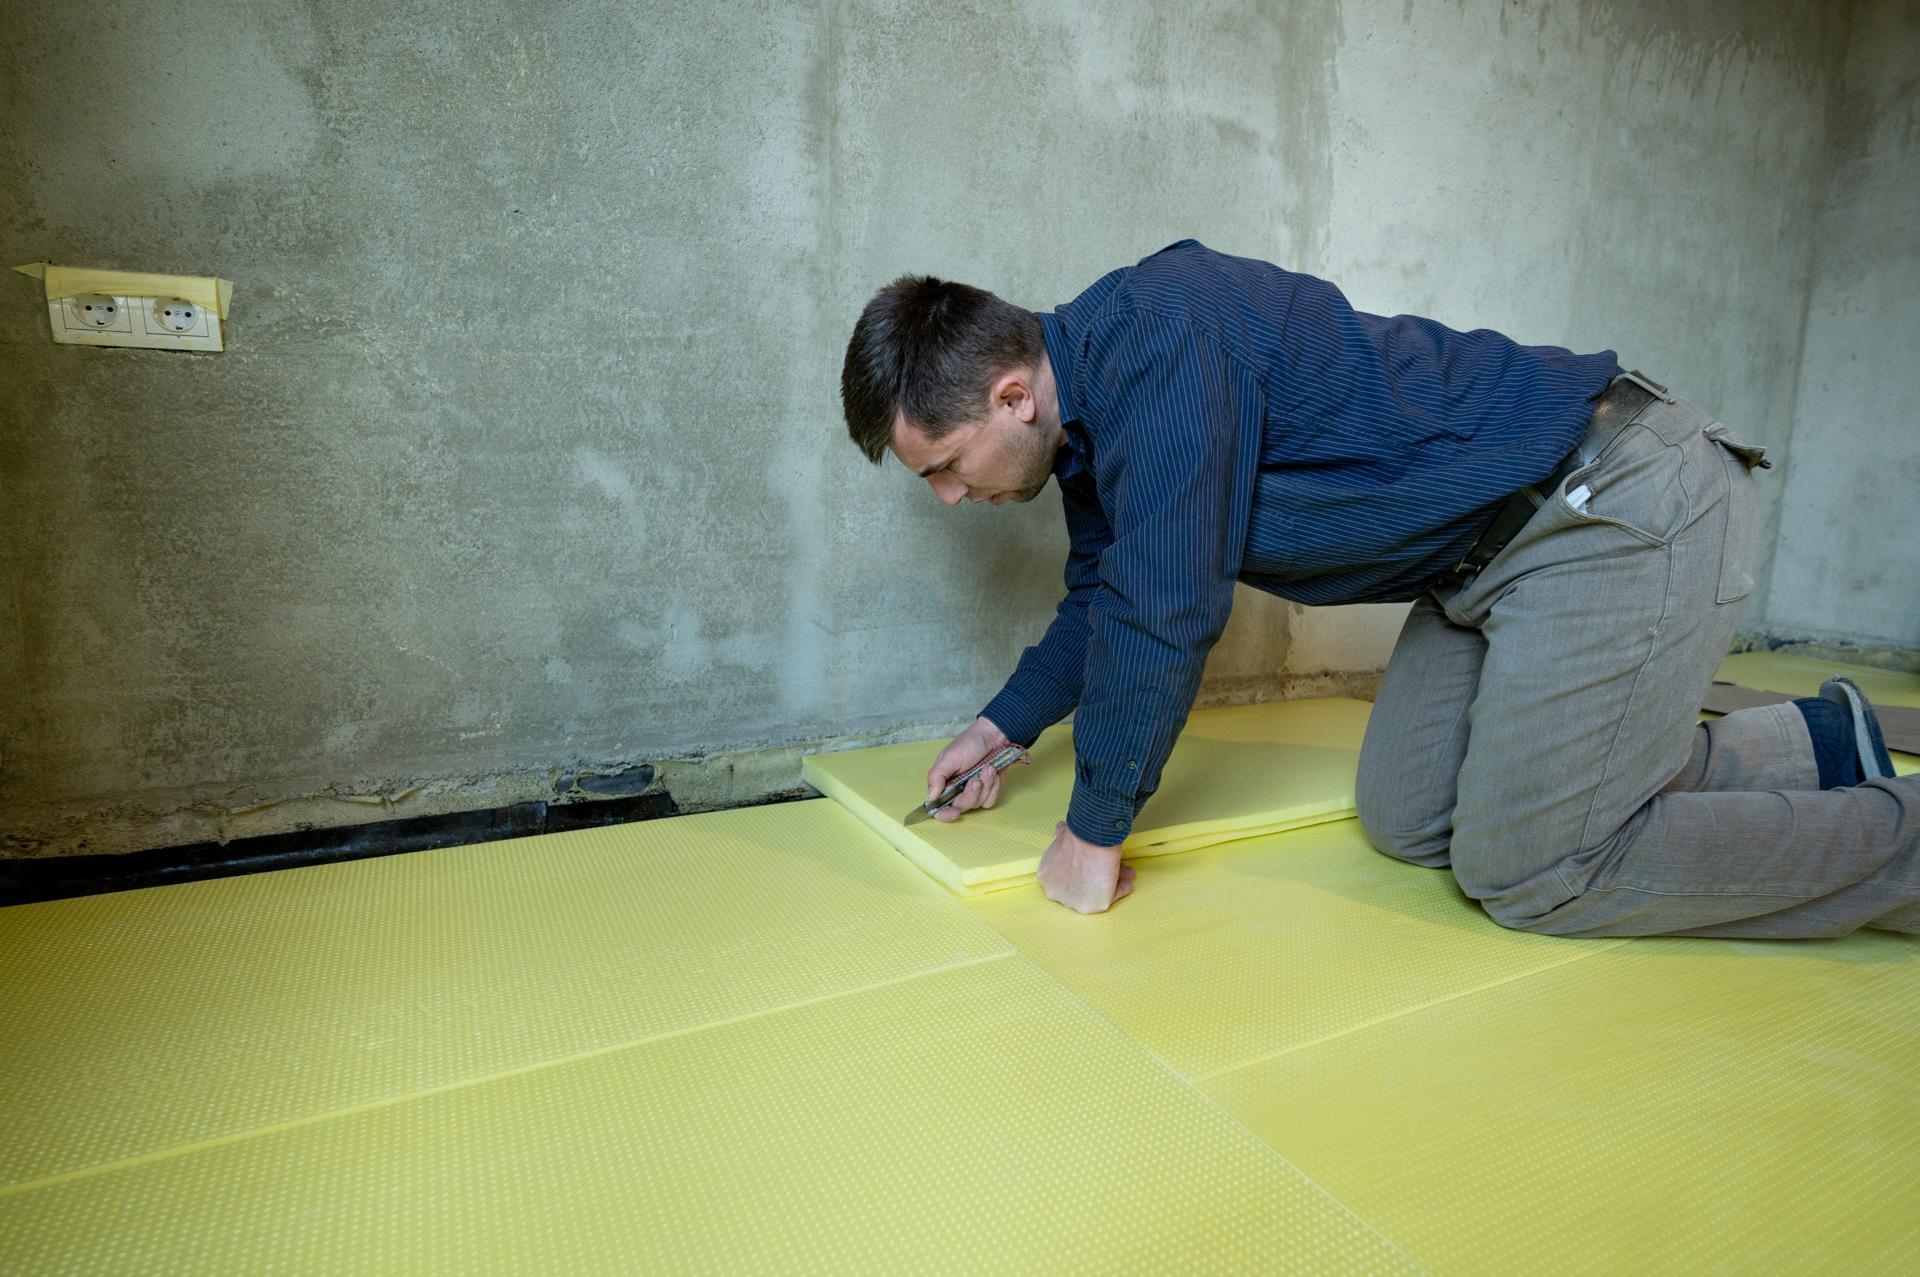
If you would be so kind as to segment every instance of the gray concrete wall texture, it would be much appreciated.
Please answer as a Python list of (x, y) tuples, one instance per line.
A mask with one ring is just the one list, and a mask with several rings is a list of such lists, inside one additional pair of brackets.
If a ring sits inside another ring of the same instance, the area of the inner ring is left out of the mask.
[[(1066, 540), (1052, 495), (1022, 509), (948, 509), (898, 467), (866, 467), (838, 421), (837, 372), (851, 322), (873, 289), (905, 270), (957, 277), (1040, 309), (1181, 236), (1334, 279), (1358, 306), (1587, 350), (1607, 347), (1789, 456), (1816, 227), (1856, 220), (1862, 268), (1872, 207), (1822, 200), (1849, 25), (1845, 6), (1730, 0), (1340, 0), (1336, 3), (834, 0), (817, 4), (452, 3), (92, 4), (15, 0), (0, 66), (3, 259), (222, 275), (236, 282), (227, 353), (204, 356), (52, 346), (33, 284), (16, 275), (1, 311), (0, 852), (123, 850), (547, 797), (584, 772), (653, 778), (690, 806), (741, 800), (798, 783), (798, 754), (823, 743), (935, 734), (972, 716), (1051, 615)], [(1402, 607), (1307, 610), (1248, 594), (1209, 666), (1208, 702), (1364, 687), (1389, 652)], [(1847, 401), (1848, 412), (1881, 413), (1910, 383)], [(1769, 554), (1782, 485), (1766, 484)]]
[(1821, 212), (1792, 446), (1793, 463), (1787, 473), (1767, 628), (1780, 638), (1862, 643), (1909, 653), (1920, 651), (1920, 558), (1912, 539), (1913, 512), (1920, 507), (1920, 214), (1920, 4), (1910, 0), (1872, 0), (1857, 7), (1834, 115), (1832, 167)]

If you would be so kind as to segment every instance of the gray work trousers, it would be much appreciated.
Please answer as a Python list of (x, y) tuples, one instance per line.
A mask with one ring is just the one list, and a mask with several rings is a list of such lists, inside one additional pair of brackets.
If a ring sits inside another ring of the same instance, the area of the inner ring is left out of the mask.
[(1560, 935), (1840, 936), (1863, 926), (1920, 932), (1920, 775), (1822, 791), (1803, 715), (1791, 704), (1749, 709), (1700, 725), (1696, 714), (1753, 585), (1757, 511), (1750, 465), (1760, 454), (1691, 402), (1656, 398), (1629, 421), (1593, 425), (1581, 446), (1584, 464), (1557, 488), (1504, 550), (1474, 577), (1427, 593), (1410, 610), (1380, 687), (1358, 764), (1358, 810), (1366, 834), (1381, 852), (1424, 866), (1447, 867), (1496, 922), (1510, 927)]

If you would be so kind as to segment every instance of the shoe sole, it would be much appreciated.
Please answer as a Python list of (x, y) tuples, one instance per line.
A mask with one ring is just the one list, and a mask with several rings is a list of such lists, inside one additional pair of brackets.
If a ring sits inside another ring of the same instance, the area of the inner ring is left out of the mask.
[[(1892, 765), (1876, 715), (1867, 699), (1852, 680), (1843, 676), (1836, 676), (1825, 681), (1819, 690), (1822, 697), (1840, 704), (1848, 711), (1854, 730), (1858, 758), (1863, 780), (1890, 779), (1894, 776)], [(1840, 694), (1832, 695), (1829, 688)]]

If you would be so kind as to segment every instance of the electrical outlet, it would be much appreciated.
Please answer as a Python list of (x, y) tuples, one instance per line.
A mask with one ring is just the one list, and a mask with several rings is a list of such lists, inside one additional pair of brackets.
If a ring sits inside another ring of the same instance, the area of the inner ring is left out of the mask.
[(85, 331), (130, 333), (132, 329), (131, 314), (123, 299), (97, 293), (82, 293), (64, 299), (65, 318), (68, 328)]
[(152, 298), (150, 305), (150, 315), (159, 331), (182, 334), (202, 329), (200, 309), (195, 303), (179, 298)]
[(220, 318), (210, 310), (194, 302), (175, 297), (116, 296), (86, 292), (47, 302), (53, 339), (56, 343), (218, 352), (224, 348)]

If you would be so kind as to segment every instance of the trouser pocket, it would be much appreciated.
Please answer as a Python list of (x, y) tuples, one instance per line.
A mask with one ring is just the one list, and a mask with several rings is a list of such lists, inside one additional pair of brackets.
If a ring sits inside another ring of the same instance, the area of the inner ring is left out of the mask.
[(1726, 518), (1716, 602), (1727, 603), (1747, 597), (1754, 585), (1754, 569), (1758, 523), (1757, 496), (1751, 471), (1755, 468), (1772, 468), (1765, 456), (1765, 448), (1751, 443), (1732, 434), (1723, 423), (1713, 422), (1704, 429), (1705, 436), (1718, 445), (1728, 484)]

